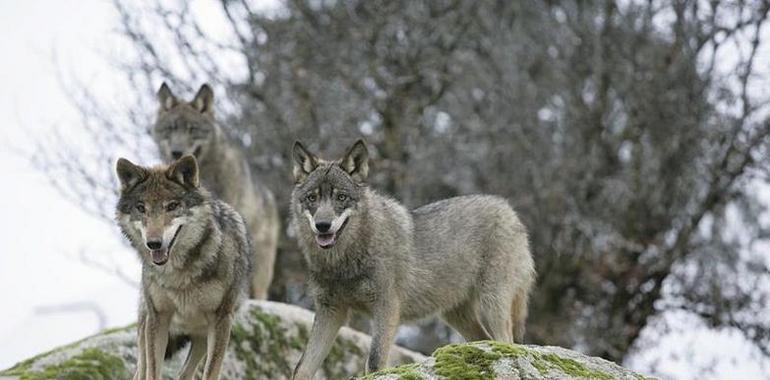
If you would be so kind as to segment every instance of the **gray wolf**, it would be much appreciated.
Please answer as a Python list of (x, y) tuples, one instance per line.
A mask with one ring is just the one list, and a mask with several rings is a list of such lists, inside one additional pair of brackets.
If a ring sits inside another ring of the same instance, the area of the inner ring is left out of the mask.
[(252, 240), (255, 259), (254, 277), (251, 285), (250, 296), (257, 299), (267, 299), (268, 289), (272, 280), (279, 235), (280, 223), (275, 200), (269, 189), (257, 182), (250, 169), (243, 151), (235, 144), (227, 139), (214, 114), (214, 92), (208, 84), (203, 84), (191, 102), (180, 101), (164, 82), (158, 92), (159, 108), (152, 135), (164, 160), (168, 162), (179, 158), (185, 154), (194, 155), (199, 163), (201, 180), (207, 189), (237, 210), (244, 218)]
[(217, 379), (221, 369), (235, 311), (247, 296), (253, 263), (248, 235), (243, 221), (238, 213), (224, 202), (214, 199), (199, 183), (198, 165), (194, 156), (184, 156), (167, 167), (144, 168), (122, 158), (117, 161), (116, 170), (120, 183), (120, 195), (115, 216), (123, 233), (137, 252), (142, 264), (141, 289), (138, 322), (138, 364), (134, 379), (159, 380), (169, 336), (188, 336), (192, 345), (178, 379), (192, 379), (200, 360), (205, 356), (204, 379)]
[(387, 366), (388, 353), (399, 323), (437, 314), (468, 341), (491, 339), (506, 342), (521, 341), (524, 332), (528, 298), (535, 276), (534, 264), (529, 250), (527, 231), (505, 199), (487, 195), (464, 196), (438, 201), (410, 211), (396, 201), (377, 193), (367, 185), (368, 153), (365, 143), (359, 139), (342, 158), (333, 162), (320, 159), (296, 142), (293, 149), (295, 187), (291, 199), (291, 222), (309, 269), (309, 287), (315, 301), (316, 315), (307, 346), (294, 372), (294, 379), (310, 379), (327, 355), (338, 330), (347, 320), (350, 310), (358, 310), (372, 315), (372, 342), (367, 365), (368, 372)]

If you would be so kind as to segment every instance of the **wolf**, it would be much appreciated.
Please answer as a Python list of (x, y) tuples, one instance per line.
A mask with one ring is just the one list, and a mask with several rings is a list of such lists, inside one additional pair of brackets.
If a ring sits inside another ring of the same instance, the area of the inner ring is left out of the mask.
[(203, 84), (191, 102), (180, 101), (163, 82), (158, 92), (159, 109), (152, 131), (152, 135), (159, 148), (161, 155), (165, 161), (175, 160), (186, 154), (194, 155), (199, 162), (201, 181), (218, 198), (234, 207), (244, 218), (253, 243), (255, 268), (250, 293), (251, 298), (266, 299), (268, 295), (268, 289), (272, 280), (279, 235), (280, 223), (275, 198), (271, 191), (263, 185), (257, 182), (250, 169), (243, 151), (238, 146), (227, 139), (214, 114), (214, 92), (208, 84)]
[(161, 380), (161, 369), (169, 338), (183, 335), (189, 337), (192, 346), (178, 378), (191, 380), (201, 359), (206, 356), (203, 379), (218, 379), (221, 370), (235, 312), (248, 293), (253, 264), (249, 240), (243, 219), (235, 210), (222, 201), (214, 199), (206, 189), (200, 186), (198, 167), (195, 157), (186, 155), (166, 167), (147, 168), (138, 166), (123, 158), (117, 161), (116, 170), (120, 183), (120, 193), (116, 213), (117, 224), (138, 254), (142, 264), (140, 302), (137, 327), (138, 362), (134, 380)]
[(294, 379), (310, 379), (326, 357), (340, 327), (347, 320), (350, 310), (359, 310), (372, 316), (372, 341), (366, 367), (369, 373), (385, 366), (396, 329), (401, 322), (418, 319), (437, 314), (468, 341), (493, 339), (504, 342), (522, 341), (527, 314), (529, 293), (536, 276), (525, 228), (508, 202), (501, 198), (487, 195), (464, 196), (442, 200), (410, 211), (396, 201), (378, 193), (368, 186), (368, 150), (362, 139), (349, 148), (343, 158), (333, 161), (319, 159), (298, 142), (293, 145), (293, 173), (295, 184), (291, 199), (291, 223), (307, 264), (309, 288), (315, 302), (316, 314), (307, 345), (293, 375)]

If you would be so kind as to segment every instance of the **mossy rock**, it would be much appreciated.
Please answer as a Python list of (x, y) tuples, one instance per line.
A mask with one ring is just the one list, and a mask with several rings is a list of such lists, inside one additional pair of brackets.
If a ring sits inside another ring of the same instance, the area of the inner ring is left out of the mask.
[(360, 380), (438, 380), (442, 379), (463, 380), (492, 380), (497, 379), (516, 380), (564, 379), (629, 380), (643, 380), (648, 378), (600, 358), (586, 356), (563, 348), (521, 345), (512, 345), (488, 341), (460, 344), (452, 344), (437, 349), (430, 358), (418, 364), (409, 364), (385, 369), (364, 377)]
[[(306, 343), (313, 316), (311, 312), (295, 306), (265, 301), (249, 301), (240, 310), (235, 321), (221, 379), (289, 379), (294, 366), (298, 360)], [(131, 378), (136, 366), (135, 325), (111, 329), (76, 342), (52, 350), (23, 361), (8, 369), (0, 371), (0, 379), (20, 379), (27, 380), (50, 379), (76, 380), (87, 379), (103, 380)], [(340, 332), (330, 353), (316, 379), (347, 379), (363, 373), (370, 340), (367, 335), (344, 327)], [(164, 378), (173, 379), (181, 366), (187, 351), (186, 347), (164, 364)], [(421, 355), (396, 347), (390, 357), (394, 365), (414, 362), (425, 358)]]

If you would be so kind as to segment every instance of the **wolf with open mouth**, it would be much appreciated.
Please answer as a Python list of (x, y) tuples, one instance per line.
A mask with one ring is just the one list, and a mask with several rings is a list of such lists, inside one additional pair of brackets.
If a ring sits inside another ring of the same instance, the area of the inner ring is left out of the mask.
[(160, 379), (163, 355), (179, 347), (169, 342), (177, 342), (184, 335), (191, 343), (187, 359), (178, 379), (192, 379), (201, 360), (206, 357), (203, 379), (217, 379), (221, 370), (230, 335), (231, 324), (236, 310), (249, 291), (253, 260), (252, 250), (242, 217), (226, 203), (213, 198), (199, 183), (197, 160), (188, 154), (166, 167), (149, 168), (138, 166), (122, 158), (118, 160), (116, 169), (120, 183), (120, 194), (116, 214), (119, 226), (137, 252), (142, 264), (141, 290), (137, 329), (138, 335), (138, 363), (134, 379)]
[(332, 161), (320, 159), (298, 142), (293, 147), (295, 186), (292, 193), (291, 210), (292, 228), (307, 262), (309, 288), (315, 302), (315, 318), (306, 348), (294, 372), (294, 380), (311, 380), (329, 352), (337, 332), (347, 319), (352, 309), (372, 315), (372, 340), (367, 369), (370, 373), (387, 365), (389, 350), (399, 323), (438, 314), (468, 341), (492, 339), (505, 342), (522, 341), (527, 313), (527, 302), (535, 277), (534, 264), (529, 249), (526, 229), (505, 199), (488, 195), (469, 195), (442, 200), (411, 210), (370, 188), (367, 182), (368, 168), (368, 151), (364, 141), (358, 140), (341, 159)]

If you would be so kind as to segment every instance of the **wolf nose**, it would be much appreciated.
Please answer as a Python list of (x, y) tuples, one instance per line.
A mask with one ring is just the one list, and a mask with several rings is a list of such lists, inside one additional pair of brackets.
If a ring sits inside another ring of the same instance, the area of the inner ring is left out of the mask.
[(324, 233), (329, 231), (331, 227), (331, 223), (329, 222), (316, 222), (315, 225), (316, 228), (319, 232)]
[(182, 157), (183, 153), (184, 152), (178, 151), (172, 151), (171, 154), (173, 159), (178, 159)]
[(147, 241), (147, 243), (146, 244), (149, 249), (153, 250), (157, 250), (161, 248), (162, 246), (162, 242), (160, 241)]

